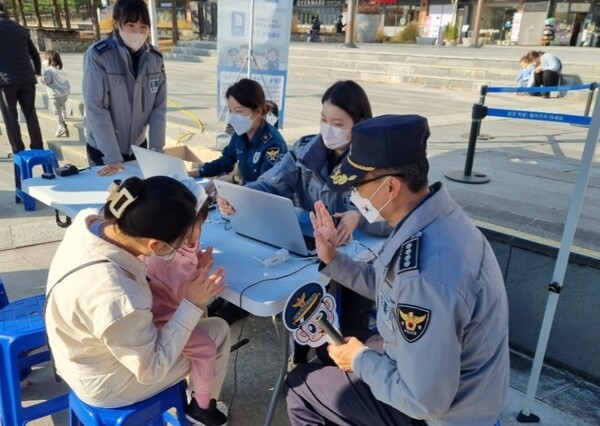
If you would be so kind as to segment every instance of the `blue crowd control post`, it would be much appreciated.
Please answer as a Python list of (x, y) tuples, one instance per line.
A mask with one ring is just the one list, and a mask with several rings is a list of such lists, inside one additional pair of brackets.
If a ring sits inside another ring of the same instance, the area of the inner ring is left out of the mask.
[(464, 183), (477, 184), (488, 183), (490, 180), (485, 174), (472, 171), (475, 152), (476, 143), (479, 130), (482, 119), (486, 117), (488, 108), (481, 104), (474, 104), (472, 112), (472, 121), (466, 159), (465, 164), (464, 171), (452, 171), (445, 174), (446, 177), (451, 180)]

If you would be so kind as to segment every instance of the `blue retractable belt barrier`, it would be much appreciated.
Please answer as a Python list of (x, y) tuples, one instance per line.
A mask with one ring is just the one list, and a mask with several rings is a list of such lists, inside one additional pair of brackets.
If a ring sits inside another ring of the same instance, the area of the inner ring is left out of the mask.
[(577, 84), (573, 85), (551, 86), (545, 87), (541, 86), (531, 87), (486, 87), (486, 92), (489, 93), (543, 93), (556, 91), (561, 92), (577, 90), (583, 90), (595, 88), (596, 83), (592, 83), (590, 84)]
[(591, 117), (558, 113), (544, 112), (520, 110), (516, 110), (492, 108), (487, 108), (487, 116), (491, 116), (511, 118), (533, 120), (550, 121), (555, 122), (576, 124), (583, 125), (589, 125), (591, 121)]
[[(464, 170), (451, 171), (445, 174), (448, 179), (464, 183), (478, 184), (490, 182), (486, 174), (472, 171), (476, 143), (483, 119), (487, 116), (492, 116), (508, 118), (544, 121), (589, 126), (592, 119), (588, 116), (594, 92), (598, 86), (598, 81), (588, 84), (579, 84), (545, 87), (490, 87), (486, 85), (481, 86), (479, 103), (473, 104), (471, 127)], [(576, 115), (557, 113), (532, 111), (494, 108), (490, 108), (484, 105), (487, 93), (547, 93), (555, 91), (562, 93), (576, 90), (589, 90), (584, 115)]]

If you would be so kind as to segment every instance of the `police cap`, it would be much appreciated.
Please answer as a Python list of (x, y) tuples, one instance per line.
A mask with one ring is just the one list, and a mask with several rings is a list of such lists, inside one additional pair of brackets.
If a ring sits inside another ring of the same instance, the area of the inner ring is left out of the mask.
[(346, 158), (334, 169), (329, 178), (328, 184), (332, 189), (342, 191), (360, 182), (366, 173), (379, 169), (393, 168), (409, 164), (414, 164), (426, 158), (426, 150), (427, 140), (430, 135), (427, 119), (418, 115), (383, 115), (359, 122), (352, 128), (351, 135), (350, 151)]

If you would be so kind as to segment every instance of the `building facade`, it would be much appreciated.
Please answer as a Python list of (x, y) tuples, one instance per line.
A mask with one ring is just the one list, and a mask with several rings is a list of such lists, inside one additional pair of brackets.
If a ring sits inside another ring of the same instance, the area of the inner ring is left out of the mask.
[[(541, 45), (544, 30), (549, 24), (553, 30), (552, 45), (600, 47), (600, 0), (484, 0), (480, 16), (479, 35), (485, 43), (506, 44)], [(357, 13), (376, 14), (380, 15), (380, 25), (386, 29), (386, 34), (390, 33), (389, 29), (400, 30), (410, 22), (417, 22), (425, 36), (439, 37), (444, 27), (453, 19), (453, 6), (451, 0), (356, 0)], [(294, 15), (301, 26), (310, 23), (310, 17), (317, 14), (325, 29), (333, 25), (340, 14), (346, 16), (347, 0), (294, 0)], [(461, 38), (472, 36), (477, 5), (477, 0), (457, 0), (455, 21)]]

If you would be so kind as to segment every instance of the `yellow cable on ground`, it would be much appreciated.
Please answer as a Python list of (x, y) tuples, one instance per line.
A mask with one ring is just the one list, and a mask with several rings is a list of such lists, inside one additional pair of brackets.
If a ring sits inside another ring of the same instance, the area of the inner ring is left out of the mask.
[[(176, 108), (180, 111), (194, 120), (200, 129), (202, 134), (203, 132), (204, 134), (205, 129), (204, 125), (200, 119), (193, 113), (179, 106), (177, 103), (170, 99), (167, 99), (168, 104)], [(179, 142), (181, 138), (182, 137), (178, 138), (178, 144)], [(189, 134), (186, 134), (182, 136), (186, 136)]]

